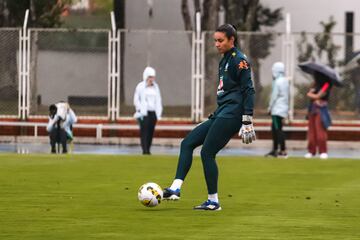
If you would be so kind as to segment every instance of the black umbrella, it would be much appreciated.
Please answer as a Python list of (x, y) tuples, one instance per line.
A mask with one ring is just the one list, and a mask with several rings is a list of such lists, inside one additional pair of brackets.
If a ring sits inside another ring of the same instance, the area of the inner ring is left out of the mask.
[(352, 71), (359, 68), (360, 66), (360, 51), (356, 51), (358, 52), (354, 52), (351, 57), (349, 61), (345, 64), (345, 71), (350, 72), (348, 71)]
[(326, 65), (320, 63), (314, 62), (303, 62), (298, 65), (302, 71), (303, 71), (310, 74), (315, 76), (316, 73), (321, 74), (326, 79), (330, 82), (337, 86), (341, 87), (343, 85), (339, 75), (337, 71), (330, 67)]

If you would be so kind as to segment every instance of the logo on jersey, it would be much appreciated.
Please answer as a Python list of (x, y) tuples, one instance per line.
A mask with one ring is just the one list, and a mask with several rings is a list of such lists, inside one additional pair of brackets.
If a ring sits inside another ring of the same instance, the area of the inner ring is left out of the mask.
[(224, 92), (223, 87), (223, 76), (221, 76), (219, 82), (219, 84), (217, 90), (217, 95), (218, 95)]
[(238, 64), (238, 68), (241, 69), (248, 69), (249, 67), (249, 65), (246, 60), (244, 60), (240, 61), (240, 63)]

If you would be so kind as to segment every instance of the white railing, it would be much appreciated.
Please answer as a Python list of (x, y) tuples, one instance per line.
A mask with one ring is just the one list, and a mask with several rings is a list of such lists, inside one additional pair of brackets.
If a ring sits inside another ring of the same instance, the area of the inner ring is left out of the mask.
[[(139, 126), (135, 124), (82, 124), (78, 123), (80, 124), (74, 124), (73, 128), (88, 129), (96, 129), (96, 139), (101, 139), (102, 137), (102, 130), (135, 130), (139, 129)], [(38, 137), (38, 129), (41, 128), (46, 128), (47, 124), (48, 123), (26, 122), (14, 122), (0, 121), (0, 126), (4, 126), (25, 127), (33, 127), (34, 129), (34, 137)], [(190, 124), (192, 125), (157, 125), (155, 130), (192, 130), (196, 125)]]
[[(98, 140), (103, 138), (103, 130), (138, 130), (139, 126), (135, 124), (80, 124), (74, 124), (73, 129), (96, 129), (96, 134), (95, 136)], [(0, 126), (28, 127), (34, 127), (34, 133), (33, 137), (38, 137), (39, 128), (46, 128), (47, 123), (28, 122), (16, 122), (0, 121)], [(198, 125), (196, 124), (174, 125), (159, 125), (155, 126), (157, 131), (190, 131)], [(329, 131), (355, 132), (360, 132), (360, 127), (346, 126), (330, 126)], [(308, 128), (305, 126), (284, 126), (283, 128), (285, 132), (306, 132)], [(270, 131), (272, 126), (257, 126), (254, 128), (258, 131)]]

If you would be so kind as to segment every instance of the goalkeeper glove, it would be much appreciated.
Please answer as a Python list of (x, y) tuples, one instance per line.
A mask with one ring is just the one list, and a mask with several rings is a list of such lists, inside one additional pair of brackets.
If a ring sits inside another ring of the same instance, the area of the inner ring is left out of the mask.
[(244, 143), (248, 144), (251, 143), (256, 140), (256, 136), (254, 128), (252, 122), (252, 116), (247, 115), (243, 115), (242, 120), (242, 126), (240, 130), (238, 135), (240, 136), (243, 142)]

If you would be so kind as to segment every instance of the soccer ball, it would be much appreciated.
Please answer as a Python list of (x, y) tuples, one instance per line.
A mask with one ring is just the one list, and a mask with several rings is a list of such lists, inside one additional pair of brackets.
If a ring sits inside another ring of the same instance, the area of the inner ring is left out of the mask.
[(138, 191), (138, 198), (141, 203), (145, 206), (148, 207), (154, 207), (161, 203), (163, 196), (163, 192), (161, 188), (158, 184), (150, 182), (148, 183), (146, 183), (141, 186)]

